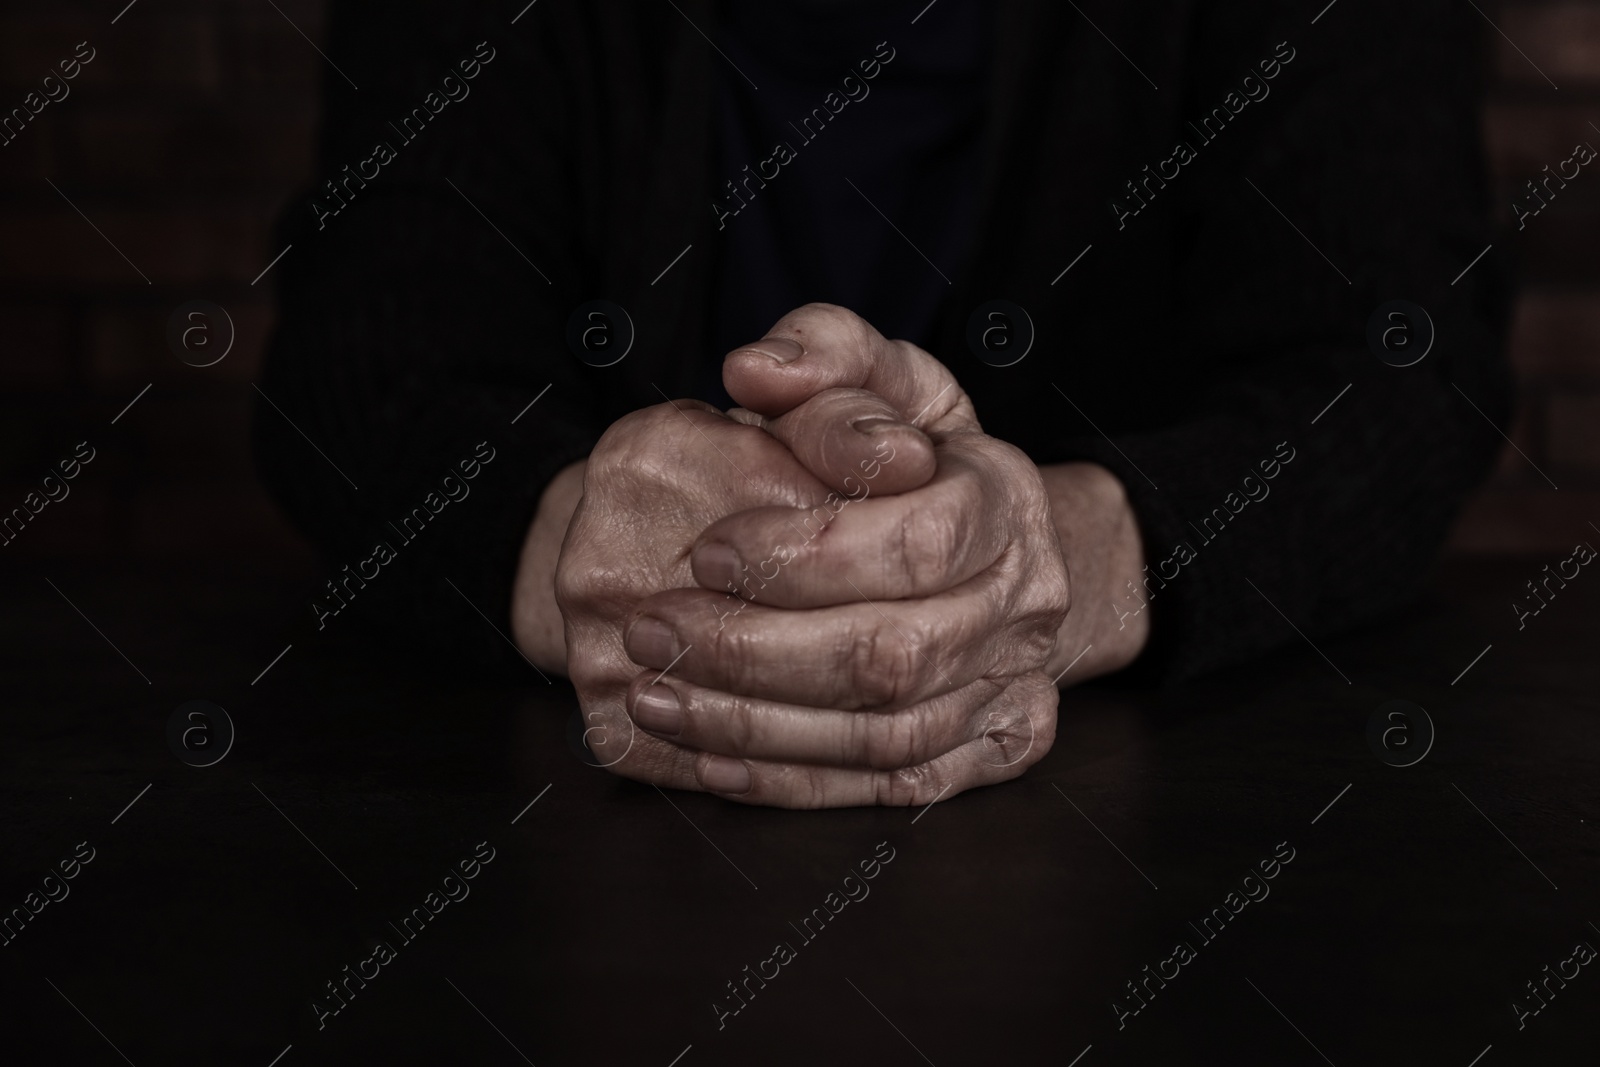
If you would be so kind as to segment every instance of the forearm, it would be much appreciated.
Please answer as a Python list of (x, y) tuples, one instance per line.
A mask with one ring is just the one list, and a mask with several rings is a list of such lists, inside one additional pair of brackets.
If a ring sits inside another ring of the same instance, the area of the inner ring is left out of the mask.
[(513, 588), (512, 605), (512, 631), (518, 649), (543, 671), (565, 675), (567, 658), (563, 619), (555, 598), (554, 576), (567, 529), (582, 495), (587, 460), (581, 460), (562, 469), (550, 482), (541, 497), (537, 513), (525, 537)]
[(1145, 561), (1138, 523), (1120, 479), (1099, 464), (1076, 462), (1040, 467), (1071, 582), (1071, 607), (1060, 630), (1055, 651), (1046, 669), (1053, 678), (1072, 667), (1059, 684), (1072, 684), (1129, 666), (1149, 642), (1150, 608), (1142, 606), (1140, 581)]

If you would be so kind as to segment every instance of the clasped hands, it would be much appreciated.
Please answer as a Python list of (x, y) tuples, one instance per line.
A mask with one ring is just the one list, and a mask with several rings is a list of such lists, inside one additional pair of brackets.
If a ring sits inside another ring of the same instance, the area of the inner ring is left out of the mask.
[(725, 414), (701, 402), (681, 400), (633, 412), (607, 430), (582, 469), (582, 493), (554, 566), (554, 597), (564, 624), (565, 666), (579, 697), (590, 750), (614, 773), (659, 785), (712, 792), (731, 800), (789, 807), (925, 803), (1020, 775), (1052, 747), (1058, 695), (1051, 675), (1069, 602), (1068, 572), (1045, 478), (1020, 449), (983, 433), (973, 406), (945, 366), (909, 342), (887, 340), (857, 315), (817, 303), (785, 315), (763, 339), (727, 355), (724, 385), (740, 406)]

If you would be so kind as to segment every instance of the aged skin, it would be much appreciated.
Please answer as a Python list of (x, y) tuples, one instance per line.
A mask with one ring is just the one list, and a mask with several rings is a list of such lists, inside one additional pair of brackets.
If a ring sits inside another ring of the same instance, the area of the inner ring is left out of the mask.
[[(637, 411), (610, 428), (588, 461), (564, 470), (547, 491), (527, 540), (514, 594), (514, 627), (520, 646), (538, 664), (570, 674), (590, 726), (605, 724), (606, 762), (617, 773), (666, 786), (705, 790), (744, 802), (796, 807), (923, 803), (1018, 776), (1047, 752), (1054, 736), (1058, 676), (1071, 664), (1074, 681), (1118, 669), (1135, 659), (1148, 637), (1148, 613), (1123, 621), (1107, 606), (1112, 590), (1139, 576), (1143, 562), (1136, 523), (1117, 479), (1091, 463), (1039, 468), (1014, 446), (984, 434), (971, 403), (945, 367), (910, 343), (887, 340), (857, 315), (831, 305), (807, 305), (782, 318), (765, 338), (726, 357), (724, 383), (743, 407), (725, 415), (689, 400)], [(1090, 609), (1069, 614), (1068, 564), (1079, 596)], [(830, 520), (822, 536), (809, 537), (821, 504)], [(749, 603), (730, 613), (729, 586)]]

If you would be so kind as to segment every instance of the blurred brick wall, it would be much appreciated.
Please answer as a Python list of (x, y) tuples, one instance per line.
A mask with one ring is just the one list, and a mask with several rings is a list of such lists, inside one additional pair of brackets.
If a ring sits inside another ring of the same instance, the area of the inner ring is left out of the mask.
[[(1482, 6), (1505, 35), (1488, 30), (1493, 50), (1491, 92), (1484, 123), (1502, 232), (1489, 255), (1509, 254), (1518, 267), (1521, 285), (1512, 327), (1511, 355), (1522, 393), (1510, 435), (1527, 459), (1506, 448), (1490, 485), (1470, 506), (1452, 537), (1452, 548), (1464, 551), (1569, 549), (1600, 516), (1600, 255), (1600, 164), (1588, 165), (1521, 232), (1509, 206), (1527, 182), (1570, 157), (1580, 141), (1600, 148), (1600, 78), (1600, 2), (1514, 2)], [(1531, 460), (1560, 488), (1558, 492), (1529, 465)]]
[[(127, 0), (52, 0), (47, 4), (6, 3), (0, 25), (0, 110), (10, 110), (85, 39), (97, 51), (62, 101), (49, 104), (0, 154), (0, 514), (10, 509), (84, 439), (99, 452), (62, 502), (49, 505), (0, 556), (13, 559), (85, 554), (147, 556), (251, 554), (294, 561), (307, 553), (253, 479), (246, 434), (250, 395), (272, 316), (267, 283), (250, 283), (280, 250), (271, 246), (270, 226), (289, 191), (310, 178), (317, 88), (327, 66), (295, 27), (320, 40), (323, 0), (184, 0), (140, 0), (119, 16)], [(1513, 351), (1524, 393), (1512, 434), (1520, 448), (1561, 487), (1557, 492), (1509, 448), (1492, 484), (1471, 506), (1452, 542), (1460, 552), (1567, 548), (1588, 519), (1600, 520), (1600, 316), (1600, 174), (1587, 170), (1520, 234), (1508, 211), (1513, 189), (1569, 155), (1580, 139), (1599, 144), (1600, 3), (1514, 1), (1481, 5), (1529, 58), (1491, 30), (1493, 90), (1485, 121), (1504, 230), (1490, 254), (1519, 262), (1524, 285), (1515, 316)], [(175, 308), (196, 298), (223, 305), (238, 328), (233, 350), (221, 364), (202, 370), (183, 365), (166, 346), (166, 324)], [(131, 267), (48, 182), (54, 183), (134, 263)], [(110, 422), (148, 383), (152, 387), (114, 427)]]
[[(313, 39), (320, 38), (322, 0), (255, 0), (141, 0), (123, 13), (127, 0), (51, 0), (48, 4), (7, 2), (0, 24), (0, 114), (7, 114), (84, 40), (96, 51), (61, 101), (50, 103), (0, 153), (0, 511), (7, 512), (83, 439), (98, 451), (63, 501), (48, 505), (0, 556), (236, 554), (262, 548), (266, 557), (303, 556), (306, 551), (255, 481), (247, 448), (249, 403), (271, 317), (269, 283), (249, 284), (276, 253), (269, 229), (287, 194), (310, 177), (321, 59), (285, 16)], [(198, 370), (180, 362), (166, 344), (167, 319), (179, 305), (197, 298), (224, 306), (237, 328), (236, 342), (221, 364)], [(149, 383), (152, 387), (114, 427), (110, 421)], [(74, 204), (133, 262), (133, 267), (74, 209)]]

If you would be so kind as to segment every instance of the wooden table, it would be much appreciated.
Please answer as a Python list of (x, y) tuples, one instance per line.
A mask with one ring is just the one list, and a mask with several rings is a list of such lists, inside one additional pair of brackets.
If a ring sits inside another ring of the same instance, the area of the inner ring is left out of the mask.
[[(575, 703), (568, 687), (369, 658), (346, 635), (306, 641), (299, 590), (283, 577), (73, 566), (6, 572), (3, 909), (66, 893), (10, 926), (0, 960), (8, 1064), (321, 1064), (1080, 1064), (1588, 1064), (1600, 1039), (1600, 968), (1573, 959), (1578, 942), (1600, 948), (1600, 693), (1593, 590), (1574, 588), (1519, 631), (1509, 603), (1545, 560), (1498, 560), (1443, 567), (1424, 606), (1371, 630), (1309, 645), (1291, 632), (1281, 656), (1166, 692), (1097, 685), (1065, 693), (1056, 748), (1022, 780), (919, 808), (783, 813), (642, 786), (583, 765), (568, 744)], [(167, 745), (167, 719), (194, 698), (223, 706), (238, 732), (225, 758), (209, 767), (185, 766)], [(1368, 745), (1369, 720), (1393, 699), (1424, 708), (1437, 733), (1421, 762), (1394, 767), (1422, 750), (1421, 718), (1380, 720), (1389, 747)]]

